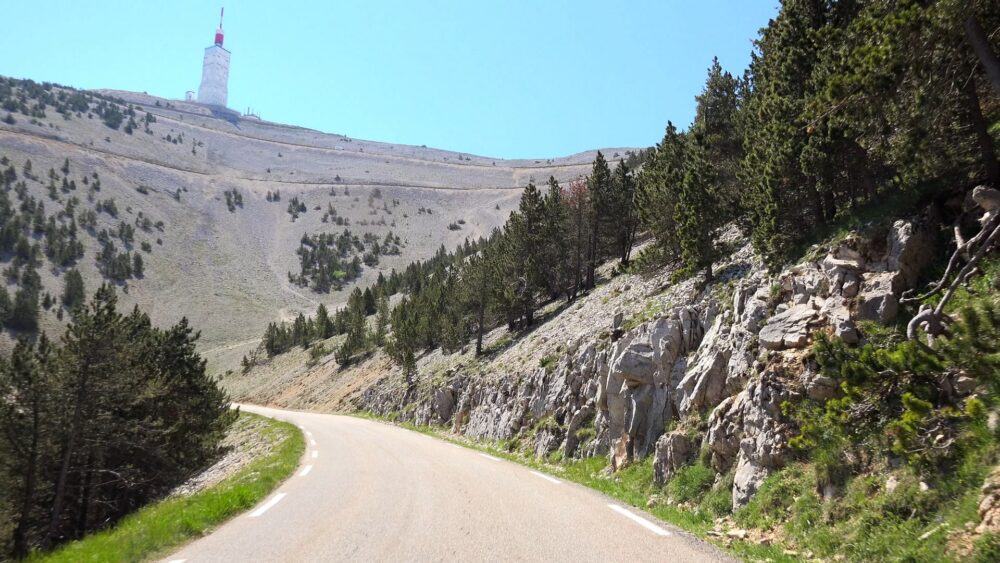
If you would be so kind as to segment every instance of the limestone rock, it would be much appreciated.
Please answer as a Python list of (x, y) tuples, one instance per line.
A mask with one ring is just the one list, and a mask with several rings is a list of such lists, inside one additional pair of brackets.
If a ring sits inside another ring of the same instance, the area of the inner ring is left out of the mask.
[(742, 418), (742, 437), (740, 443), (733, 489), (733, 508), (745, 505), (756, 492), (761, 483), (770, 473), (784, 465), (787, 455), (787, 441), (791, 433), (791, 427), (782, 419), (781, 402), (794, 399), (794, 393), (787, 389), (777, 377), (769, 373), (765, 373), (758, 379), (751, 382), (743, 393), (747, 398), (743, 401)]
[(978, 508), (978, 513), (982, 521), (977, 528), (977, 533), (1000, 533), (1000, 465), (992, 471), (992, 472), (985, 480), (982, 491)]
[(444, 422), (450, 419), (455, 405), (454, 393), (452, 389), (445, 387), (436, 390), (433, 395), (434, 412), (439, 422)]
[(977, 186), (972, 193), (972, 199), (983, 209), (987, 211), (994, 211), (1000, 209), (1000, 191), (986, 186)]
[(691, 461), (698, 452), (698, 440), (682, 432), (675, 431), (663, 435), (657, 440), (653, 464), (654, 470), (654, 479), (657, 485), (662, 485), (672, 478), (676, 471)]
[(705, 405), (716, 405), (720, 399), (726, 380), (728, 363), (730, 354), (726, 344), (728, 333), (727, 327), (722, 316), (718, 316), (710, 329), (705, 335), (685, 376), (678, 385), (678, 412), (682, 416)]
[(772, 317), (759, 333), (759, 341), (762, 347), (772, 350), (780, 350), (788, 348), (804, 348), (808, 342), (809, 326), (817, 317), (817, 312), (809, 305), (794, 305), (785, 311)]
[(860, 303), (858, 309), (858, 317), (863, 320), (870, 320), (885, 324), (892, 322), (898, 314), (898, 300), (894, 292), (896, 273), (892, 272), (880, 272), (882, 273), (867, 274), (862, 284), (858, 297)]
[(894, 278), (893, 292), (900, 293), (915, 286), (919, 280), (920, 273), (930, 262), (934, 256), (933, 247), (933, 237), (923, 228), (911, 222), (899, 220), (894, 223), (890, 229), (887, 240), (888, 249), (886, 264), (888, 270), (897, 272), (898, 276)]

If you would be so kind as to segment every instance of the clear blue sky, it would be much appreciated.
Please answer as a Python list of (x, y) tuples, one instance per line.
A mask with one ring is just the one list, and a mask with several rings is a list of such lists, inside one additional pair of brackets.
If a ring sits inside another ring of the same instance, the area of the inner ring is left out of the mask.
[(650, 146), (660, 139), (668, 118), (683, 128), (693, 119), (695, 95), (701, 90), (712, 56), (718, 56), (724, 68), (738, 74), (748, 65), (752, 39), (777, 11), (777, 0), (659, 0), (623, 2), (524, 0), (384, 1), (155, 1), (145, 0), (111, 1), (49, 0), (43, 3), (9, 1), (0, 10), (6, 22), (0, 35), (0, 74), (55, 82), (78, 87), (127, 89), (178, 99), (199, 85), (203, 49), (211, 44), (221, 2), (226, 5), (226, 45), (232, 52), (228, 105), (241, 111), (252, 106), (263, 118), (366, 139), (430, 146), (502, 158), (560, 156), (602, 146)]

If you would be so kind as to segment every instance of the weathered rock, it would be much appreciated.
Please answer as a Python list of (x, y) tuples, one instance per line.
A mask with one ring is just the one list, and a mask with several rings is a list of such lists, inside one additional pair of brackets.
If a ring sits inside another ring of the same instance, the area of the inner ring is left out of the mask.
[(985, 480), (982, 491), (978, 508), (978, 512), (981, 522), (977, 528), (977, 533), (1000, 533), (1000, 466), (997, 466)]
[(856, 273), (846, 273), (841, 287), (841, 295), (846, 298), (852, 298), (856, 296), (860, 289), (860, 279)]
[(746, 397), (742, 404), (742, 432), (736, 466), (733, 489), (733, 506), (738, 507), (745, 505), (755, 493), (762, 482), (770, 473), (784, 465), (787, 454), (787, 441), (791, 432), (791, 426), (782, 420), (781, 403), (794, 398), (794, 394), (786, 388), (774, 374), (765, 373), (758, 379), (751, 381), (743, 393)]
[(739, 444), (742, 433), (742, 414), (743, 404), (746, 400), (746, 393), (742, 393), (724, 399), (710, 414), (708, 423), (709, 429), (704, 440), (711, 452), (710, 465), (719, 473), (725, 473), (734, 463), (739, 450)]
[(801, 375), (802, 383), (807, 395), (812, 399), (820, 401), (824, 401), (836, 397), (840, 390), (839, 386), (836, 381), (810, 368), (806, 368)]
[(788, 348), (804, 348), (808, 342), (809, 326), (817, 317), (817, 312), (808, 304), (793, 306), (781, 313), (777, 314), (769, 319), (766, 325), (759, 331), (759, 341), (762, 347), (772, 350), (780, 350)]
[(453, 409), (455, 404), (454, 393), (451, 388), (444, 387), (435, 390), (433, 398), (434, 406), (434, 412), (439, 422), (445, 422), (451, 418)]
[(566, 457), (573, 457), (576, 453), (579, 443), (578, 433), (584, 426), (594, 415), (594, 410), (590, 404), (586, 404), (575, 412), (571, 418), (567, 428), (565, 441), (563, 447)]
[(1000, 209), (1000, 191), (986, 186), (978, 186), (974, 188), (971, 196), (975, 203), (983, 209), (987, 211), (992, 211)]
[(706, 405), (716, 405), (720, 399), (726, 382), (728, 361), (730, 356), (728, 345), (729, 326), (724, 316), (717, 316), (712, 326), (705, 335), (689, 366), (686, 374), (678, 385), (678, 412), (682, 416), (693, 410)]
[(893, 291), (898, 294), (915, 286), (919, 280), (920, 273), (930, 262), (934, 258), (933, 245), (933, 238), (926, 229), (907, 221), (898, 220), (894, 223), (890, 229), (887, 240), (888, 250), (886, 261), (887, 269), (899, 273), (894, 279)]
[(870, 320), (885, 324), (892, 322), (898, 314), (898, 300), (894, 292), (896, 272), (881, 272), (883, 273), (867, 274), (864, 279), (858, 298), (859, 303), (858, 310), (858, 317), (863, 320)]
[(654, 471), (654, 480), (658, 485), (662, 485), (671, 479), (678, 469), (689, 463), (696, 456), (698, 449), (698, 440), (682, 432), (675, 431), (662, 435), (656, 443), (655, 454), (653, 463)]
[(827, 299), (821, 308), (820, 313), (826, 318), (828, 323), (833, 329), (834, 336), (841, 338), (845, 343), (852, 344), (856, 344), (859, 340), (859, 336), (854, 322), (851, 318), (847, 302), (843, 297), (832, 297)]

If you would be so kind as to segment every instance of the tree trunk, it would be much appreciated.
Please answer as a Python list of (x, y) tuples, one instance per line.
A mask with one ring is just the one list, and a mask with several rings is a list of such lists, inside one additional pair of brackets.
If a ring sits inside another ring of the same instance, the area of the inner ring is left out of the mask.
[(14, 532), (13, 541), (14, 559), (22, 559), (28, 555), (27, 535), (28, 531), (31, 511), (33, 506), (36, 483), (38, 448), (40, 425), (39, 407), (36, 400), (33, 411), (33, 419), (32, 440), (29, 452), (25, 478), (25, 486), (18, 524)]
[(484, 331), (485, 309), (485, 303), (480, 295), (479, 307), (477, 313), (477, 329), (476, 350), (475, 354), (477, 357), (482, 355), (483, 349), (482, 345), (483, 341)]
[(964, 23), (965, 30), (967, 39), (985, 70), (995, 91), (1000, 95), (1000, 59), (992, 49), (988, 38), (985, 32), (975, 16), (969, 16)]
[(595, 209), (594, 212), (594, 218), (592, 222), (592, 228), (590, 233), (588, 259), (587, 272), (585, 287), (592, 288), (596, 286), (595, 277), (595, 273), (597, 265), (597, 252), (599, 236), (599, 218)]
[(986, 175), (989, 182), (995, 186), (1000, 187), (1000, 163), (997, 159), (992, 138), (989, 133), (987, 124), (982, 113), (974, 77), (967, 80), (964, 87), (965, 103), (969, 118), (977, 138)]
[(80, 503), (77, 516), (75, 535), (76, 539), (80, 539), (85, 535), (87, 528), (87, 524), (90, 507), (90, 499), (92, 491), (92, 485), (94, 461), (94, 455), (92, 449), (87, 457), (86, 468), (80, 487)]
[(67, 439), (64, 448), (59, 472), (57, 477), (50, 521), (44, 540), (45, 547), (51, 547), (54, 539), (59, 519), (61, 515), (66, 494), (67, 482), (71, 461), (75, 453), (76, 443), (82, 430), (83, 420), (83, 407), (86, 395), (88, 378), (87, 368), (83, 367), (77, 388), (76, 401)]

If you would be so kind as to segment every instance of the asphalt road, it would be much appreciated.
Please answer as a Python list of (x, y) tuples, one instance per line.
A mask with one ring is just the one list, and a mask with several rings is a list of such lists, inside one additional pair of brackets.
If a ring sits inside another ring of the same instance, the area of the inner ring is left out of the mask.
[(352, 417), (243, 406), (244, 410), (289, 421), (300, 426), (306, 434), (307, 451), (297, 472), (253, 510), (234, 519), (167, 558), (166, 562), (323, 561), (706, 561), (730, 560), (721, 551), (647, 515), (594, 491), (479, 452), (401, 428)]

